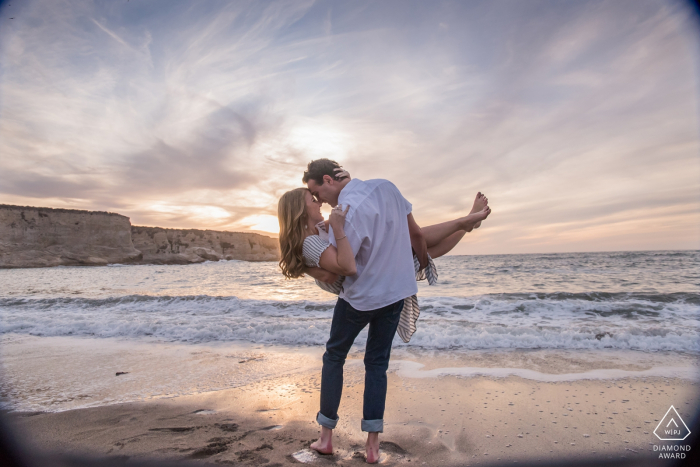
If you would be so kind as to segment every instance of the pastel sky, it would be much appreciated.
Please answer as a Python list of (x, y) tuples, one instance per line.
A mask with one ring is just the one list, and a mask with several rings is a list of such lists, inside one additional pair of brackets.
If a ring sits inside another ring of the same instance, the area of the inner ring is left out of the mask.
[(300, 186), (303, 170), (311, 159), (326, 157), (339, 161), (355, 178), (390, 178), (414, 206), (414, 216), (422, 226), (467, 214), (477, 190), (487, 194), (494, 212), (478, 231), (468, 234), (452, 253), (475, 254), (700, 248), (700, 146), (698, 108), (698, 19), (687, 2), (640, 0), (586, 1), (178, 1), (109, 0), (105, 1), (5, 1), (0, 10), (0, 203), (113, 211), (129, 216), (134, 225), (249, 231), (276, 231), (276, 202), (284, 191)]

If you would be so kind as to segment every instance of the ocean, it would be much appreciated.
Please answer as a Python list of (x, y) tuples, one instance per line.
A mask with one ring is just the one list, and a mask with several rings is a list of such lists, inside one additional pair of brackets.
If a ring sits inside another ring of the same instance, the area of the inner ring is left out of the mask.
[[(419, 284), (420, 317), (417, 331), (408, 345), (396, 337), (394, 347), (461, 350), (496, 349), (620, 349), (636, 351), (667, 351), (700, 354), (700, 251), (653, 251), (465, 256), (438, 257), (439, 285)], [(46, 337), (66, 336), (187, 344), (239, 342), (291, 346), (322, 346), (328, 338), (335, 297), (319, 289), (311, 279), (285, 280), (275, 263), (221, 261), (190, 265), (118, 265), (107, 267), (70, 267), (0, 270), (0, 334)], [(356, 340), (357, 347), (365, 344), (366, 330)]]

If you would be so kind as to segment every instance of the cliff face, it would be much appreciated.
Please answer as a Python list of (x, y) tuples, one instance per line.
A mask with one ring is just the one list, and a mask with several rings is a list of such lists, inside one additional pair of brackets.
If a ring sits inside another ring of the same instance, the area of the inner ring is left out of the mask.
[(137, 261), (141, 258), (141, 253), (134, 248), (131, 238), (131, 227), (129, 218), (113, 213), (0, 205), (0, 267), (40, 267), (64, 265), (105, 265), (109, 263), (127, 263)]
[(222, 259), (231, 260), (260, 261), (275, 261), (279, 259), (279, 250), (277, 240), (272, 238), (257, 234), (220, 231), (188, 229), (187, 230), (132, 226), (132, 237), (135, 248), (142, 252), (143, 256), (142, 262), (156, 264), (183, 264), (201, 262), (208, 260), (217, 261)]
[(129, 218), (115, 213), (0, 205), (0, 268), (43, 267), (65, 265), (104, 265), (114, 263), (129, 264), (185, 264), (201, 262), (208, 260), (233, 259), (249, 261), (276, 261), (280, 257), (276, 239), (253, 233), (222, 232), (207, 230), (182, 230), (131, 226)]

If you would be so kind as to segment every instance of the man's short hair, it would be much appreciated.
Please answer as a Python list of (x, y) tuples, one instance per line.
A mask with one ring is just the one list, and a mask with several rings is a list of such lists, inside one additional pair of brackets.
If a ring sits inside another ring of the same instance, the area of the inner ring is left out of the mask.
[(309, 163), (306, 170), (303, 175), (302, 181), (305, 185), (310, 180), (314, 180), (316, 184), (321, 185), (324, 183), (323, 178), (324, 175), (328, 175), (335, 180), (340, 180), (346, 177), (338, 177), (335, 170), (341, 167), (337, 162), (325, 158), (316, 160)]

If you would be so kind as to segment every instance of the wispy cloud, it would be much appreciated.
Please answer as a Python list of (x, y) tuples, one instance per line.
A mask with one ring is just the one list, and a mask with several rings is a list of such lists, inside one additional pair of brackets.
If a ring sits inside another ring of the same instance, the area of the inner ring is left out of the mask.
[(111, 37), (121, 44), (130, 49), (132, 48), (123, 40), (123, 39), (113, 32), (104, 26), (94, 19), (91, 20), (101, 29)]
[(0, 29), (2, 79), (0, 89), (0, 202), (120, 211), (139, 224), (209, 228), (244, 229), (263, 224), (276, 212), (277, 199), (286, 190), (298, 186), (306, 163), (315, 157), (335, 157), (358, 178), (391, 178), (413, 204), (416, 217), (424, 225), (467, 213), (476, 191), (488, 193), (494, 215), (454, 251), (461, 253), (647, 248), (700, 248), (700, 177), (695, 48), (698, 32), (686, 4), (673, 1), (497, 2), (236, 2), (232, 3), (67, 1), (34, 1), (21, 3), (13, 21)]

